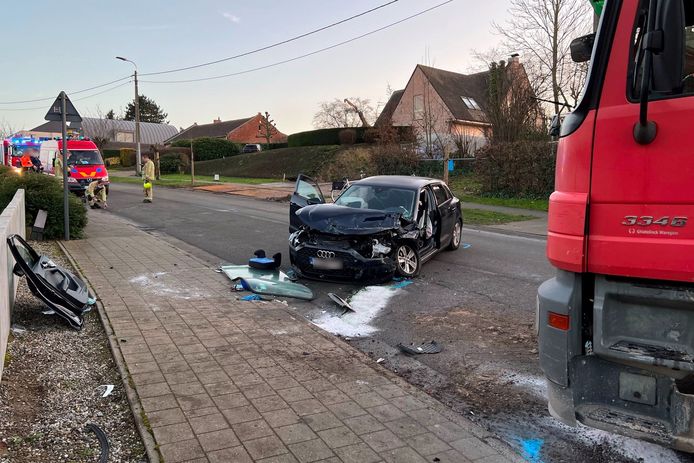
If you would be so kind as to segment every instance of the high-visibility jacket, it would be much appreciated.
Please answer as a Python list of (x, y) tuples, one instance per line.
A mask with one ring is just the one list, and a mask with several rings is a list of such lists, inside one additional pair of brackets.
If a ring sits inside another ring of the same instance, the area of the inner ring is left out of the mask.
[(21, 166), (24, 168), (31, 168), (33, 167), (33, 163), (30, 155), (28, 154), (24, 154), (21, 158)]
[(154, 164), (152, 160), (149, 160), (144, 164), (142, 173), (143, 177), (144, 180), (147, 181), (151, 182), (155, 177), (155, 168)]
[(54, 163), (54, 175), (57, 177), (62, 178), (63, 176), (63, 166), (62, 159), (60, 158), (55, 158)]

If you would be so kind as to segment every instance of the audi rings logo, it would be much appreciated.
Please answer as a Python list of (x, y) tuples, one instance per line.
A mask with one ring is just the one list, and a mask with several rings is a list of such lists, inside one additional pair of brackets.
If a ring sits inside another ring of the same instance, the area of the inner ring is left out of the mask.
[(335, 252), (331, 251), (324, 250), (320, 250), (315, 254), (320, 258), (326, 258), (324, 259), (330, 258), (334, 258), (335, 256)]

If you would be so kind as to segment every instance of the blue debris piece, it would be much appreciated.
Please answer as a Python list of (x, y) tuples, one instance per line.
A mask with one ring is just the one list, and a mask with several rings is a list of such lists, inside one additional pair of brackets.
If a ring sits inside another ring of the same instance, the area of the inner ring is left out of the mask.
[(241, 298), (241, 300), (246, 301), (255, 301), (262, 300), (262, 299), (259, 295), (255, 294), (250, 294), (252, 295), (248, 295)]
[(461, 245), (463, 249), (468, 249), (472, 247), (472, 244), (468, 243), (462, 243), (462, 245)]
[(89, 297), (87, 301), (87, 304), (90, 305), (94, 305), (96, 302), (96, 298), (90, 297)]
[(529, 438), (527, 439), (520, 439), (523, 456), (527, 458), (529, 462), (538, 463), (544, 463), (541, 457), (541, 453), (544, 442), (544, 439), (534, 438)]
[(413, 281), (412, 280), (404, 279), (399, 279), (392, 285), (391, 286), (392, 289), (401, 289), (406, 287), (413, 283)]

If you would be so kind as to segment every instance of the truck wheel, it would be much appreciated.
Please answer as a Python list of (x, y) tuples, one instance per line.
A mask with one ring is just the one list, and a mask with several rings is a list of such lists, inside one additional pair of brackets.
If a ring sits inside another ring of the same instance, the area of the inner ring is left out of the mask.
[(396, 272), (400, 277), (409, 278), (416, 276), (419, 272), (421, 267), (421, 263), (419, 255), (416, 249), (415, 249), (409, 244), (400, 244), (397, 248), (395, 253), (396, 263)]
[(454, 226), (450, 243), (447, 250), (455, 250), (459, 248), (461, 242), (462, 228), (462, 220), (458, 220)]

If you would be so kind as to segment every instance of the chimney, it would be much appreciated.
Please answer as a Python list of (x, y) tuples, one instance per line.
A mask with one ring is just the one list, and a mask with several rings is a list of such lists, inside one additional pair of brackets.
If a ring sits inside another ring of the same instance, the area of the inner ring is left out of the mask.
[(520, 60), (519, 55), (518, 53), (515, 53), (511, 55), (509, 59), (509, 64), (520, 64)]
[(217, 117), (219, 118), (214, 119), (213, 122), (215, 124), (221, 123), (221, 120), (219, 116)]

